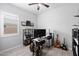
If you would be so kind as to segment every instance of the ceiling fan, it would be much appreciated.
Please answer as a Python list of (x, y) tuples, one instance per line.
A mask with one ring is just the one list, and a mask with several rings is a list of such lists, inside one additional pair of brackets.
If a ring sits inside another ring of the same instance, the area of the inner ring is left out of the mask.
[(48, 8), (50, 6), (48, 4), (42, 3), (31, 3), (27, 4), (30, 6), (33, 5), (37, 5), (37, 10), (40, 10), (40, 5), (42, 5)]

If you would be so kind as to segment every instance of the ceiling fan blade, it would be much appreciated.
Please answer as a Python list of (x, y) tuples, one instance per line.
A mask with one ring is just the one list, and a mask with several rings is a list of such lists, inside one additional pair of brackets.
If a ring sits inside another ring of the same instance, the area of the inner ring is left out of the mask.
[(49, 5), (42, 3), (40, 3), (46, 7), (49, 7)]
[(40, 10), (40, 6), (39, 7), (38, 5), (37, 10)]
[(39, 3), (30, 3), (27, 5), (34, 5)]

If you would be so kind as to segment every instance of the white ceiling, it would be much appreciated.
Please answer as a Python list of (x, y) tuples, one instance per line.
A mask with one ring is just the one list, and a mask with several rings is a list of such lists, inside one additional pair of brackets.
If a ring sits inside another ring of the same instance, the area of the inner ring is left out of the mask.
[(51, 7), (47, 8), (45, 6), (41, 5), (40, 6), (40, 10), (38, 12), (37, 7), (37, 5), (33, 5), (29, 6), (28, 4), (30, 3), (12, 3), (12, 5), (16, 6), (25, 10), (27, 10), (35, 14), (40, 14), (47, 11), (48, 10), (52, 9), (50, 8), (55, 8), (63, 5), (64, 4), (56, 3), (45, 3), (47, 4)]

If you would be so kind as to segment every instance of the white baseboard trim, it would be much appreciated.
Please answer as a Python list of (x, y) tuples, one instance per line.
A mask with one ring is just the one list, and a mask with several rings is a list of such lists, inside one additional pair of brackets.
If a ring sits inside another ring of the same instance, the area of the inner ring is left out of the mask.
[(0, 51), (0, 55), (1, 54), (12, 49), (18, 48), (24, 46), (21, 44), (16, 46), (15, 46), (4, 50)]

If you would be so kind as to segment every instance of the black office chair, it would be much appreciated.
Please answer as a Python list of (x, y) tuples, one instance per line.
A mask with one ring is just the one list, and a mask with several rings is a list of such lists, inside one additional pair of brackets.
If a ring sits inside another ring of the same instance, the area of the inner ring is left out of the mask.
[(31, 43), (31, 39), (32, 41), (31, 36), (32, 35), (29, 35), (25, 34), (26, 39), (24, 41), (23, 39), (23, 44), (26, 46)]

